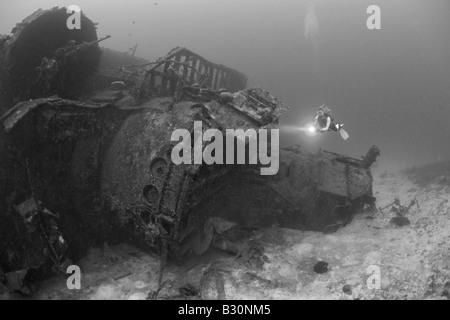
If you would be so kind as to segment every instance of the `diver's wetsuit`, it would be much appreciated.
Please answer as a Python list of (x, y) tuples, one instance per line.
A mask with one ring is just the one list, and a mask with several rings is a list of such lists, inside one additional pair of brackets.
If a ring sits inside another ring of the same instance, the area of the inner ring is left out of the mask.
[(320, 127), (321, 128), (325, 128), (327, 125), (327, 118), (330, 118), (330, 124), (328, 130), (335, 131), (337, 132), (339, 130), (335, 123), (334, 124), (334, 120), (329, 114), (325, 113), (324, 114), (320, 114), (316, 116), (316, 118), (317, 122)]

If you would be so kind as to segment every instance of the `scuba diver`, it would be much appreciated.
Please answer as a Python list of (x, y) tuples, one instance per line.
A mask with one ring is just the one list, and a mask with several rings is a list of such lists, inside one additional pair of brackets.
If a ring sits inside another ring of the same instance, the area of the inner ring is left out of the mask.
[(327, 131), (332, 131), (339, 132), (341, 136), (344, 140), (347, 140), (349, 136), (346, 131), (342, 129), (343, 125), (342, 123), (335, 123), (329, 108), (323, 105), (318, 108), (315, 119), (315, 126), (316, 130), (323, 133)]

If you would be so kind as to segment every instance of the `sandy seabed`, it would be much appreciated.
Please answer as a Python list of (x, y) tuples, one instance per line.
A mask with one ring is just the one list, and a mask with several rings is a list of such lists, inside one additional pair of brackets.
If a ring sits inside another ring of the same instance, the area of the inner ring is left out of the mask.
[[(211, 252), (182, 266), (168, 265), (164, 274), (165, 286), (158, 295), (160, 299), (183, 298), (179, 289), (189, 284), (194, 288), (199, 288), (199, 296), (205, 299), (368, 299), (448, 299), (450, 287), (450, 187), (436, 185), (420, 188), (401, 175), (392, 175), (386, 178), (375, 178), (374, 189), (378, 207), (383, 207), (398, 197), (406, 206), (413, 197), (418, 200), (420, 208), (415, 208), (406, 215), (410, 221), (410, 225), (399, 227), (389, 222), (396, 215), (388, 209), (381, 212), (365, 212), (357, 215), (349, 226), (327, 235), (321, 233), (275, 228), (261, 230), (253, 236), (264, 245), (267, 260), (262, 269), (251, 267), (229, 255)], [(88, 255), (78, 263), (82, 271), (81, 290), (68, 290), (65, 278), (61, 276), (52, 278), (42, 283), (39, 291), (33, 297), (37, 299), (123, 299), (136, 300), (145, 299), (149, 293), (157, 289), (160, 263), (159, 258), (127, 244), (113, 246), (114, 252), (122, 258), (117, 263), (106, 263), (100, 249), (92, 249)], [(374, 265), (380, 268), (380, 289), (369, 288), (366, 283), (370, 275), (367, 268)], [(319, 261), (328, 262), (328, 271), (318, 275), (314, 270), (314, 265)], [(213, 273), (217, 276), (204, 276)]]

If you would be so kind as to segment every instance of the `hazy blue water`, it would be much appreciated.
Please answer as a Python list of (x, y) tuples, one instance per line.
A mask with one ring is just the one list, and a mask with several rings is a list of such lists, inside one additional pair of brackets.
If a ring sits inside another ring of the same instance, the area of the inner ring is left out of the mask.
[[(250, 85), (259, 84), (284, 100), (292, 109), (282, 122), (289, 125), (304, 123), (312, 117), (316, 107), (324, 102), (331, 107), (337, 120), (345, 123), (350, 139), (345, 142), (337, 135), (329, 134), (313, 139), (303, 137), (297, 132), (283, 131), (282, 139), (285, 144), (299, 143), (313, 150), (324, 148), (357, 156), (363, 155), (372, 144), (377, 144), (382, 151), (381, 165), (410, 165), (450, 158), (450, 0), (341, 0), (314, 0), (314, 13), (318, 28), (313, 30), (315, 43), (305, 36), (305, 17), (311, 4), (305, 0), (284, 0), (278, 1), (256, 0), (128, 0), (112, 1), (102, 0), (54, 1), (0, 0), (0, 33), (8, 33), (17, 22), (39, 7), (45, 8), (77, 4), (93, 20), (99, 23), (99, 36), (111, 34), (112, 38), (103, 44), (108, 47), (123, 51), (139, 42), (137, 54), (146, 58), (154, 59), (167, 53), (173, 46), (185, 46), (213, 61), (227, 65), (248, 74)], [(370, 31), (366, 27), (366, 8), (373, 3), (381, 6), (381, 30)]]

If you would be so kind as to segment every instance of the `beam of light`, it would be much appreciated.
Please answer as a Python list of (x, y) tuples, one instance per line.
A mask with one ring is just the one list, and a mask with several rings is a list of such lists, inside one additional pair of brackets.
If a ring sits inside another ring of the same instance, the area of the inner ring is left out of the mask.
[(306, 125), (302, 126), (284, 126), (284, 130), (301, 132), (302, 133), (308, 137), (315, 137), (318, 133), (317, 129), (314, 124), (315, 123), (307, 123)]
[(309, 133), (316, 133), (316, 128), (312, 125), (307, 128), (307, 129)]
[(298, 131), (299, 130), (303, 132), (307, 134), (305, 135), (312, 137), (316, 136), (318, 132), (317, 131), (316, 126), (315, 128), (314, 124), (307, 124), (306, 126), (302, 127), (298, 127)]

